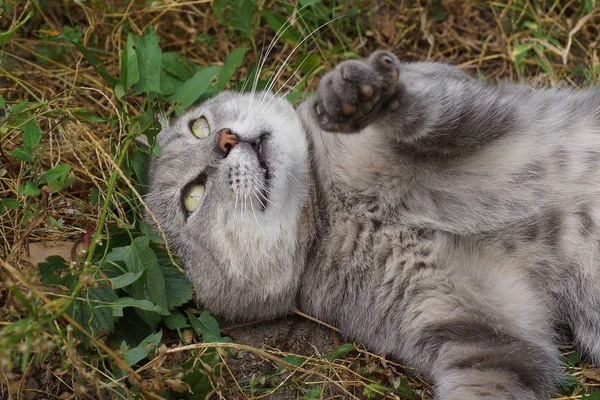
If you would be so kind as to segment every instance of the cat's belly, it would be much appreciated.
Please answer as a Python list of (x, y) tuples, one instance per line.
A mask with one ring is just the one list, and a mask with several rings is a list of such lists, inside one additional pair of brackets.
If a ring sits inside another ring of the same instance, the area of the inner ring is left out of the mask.
[(384, 352), (388, 350), (383, 344), (374, 346), (370, 338), (385, 335), (381, 330), (394, 315), (400, 320), (412, 290), (421, 285), (416, 282), (442, 278), (447, 272), (438, 262), (436, 233), (430, 231), (383, 224), (375, 219), (347, 214), (339, 216), (332, 225), (318, 247), (309, 257), (309, 262), (303, 276), (299, 297), (299, 305), (302, 310), (318, 318), (334, 325), (353, 338), (366, 342), (372, 349)]

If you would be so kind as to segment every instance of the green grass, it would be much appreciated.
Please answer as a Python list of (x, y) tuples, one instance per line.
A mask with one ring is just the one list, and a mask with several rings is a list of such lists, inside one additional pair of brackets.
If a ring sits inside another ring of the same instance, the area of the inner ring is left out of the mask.
[[(288, 3), (269, 0), (161, 1), (43, 1), (9, 0), (0, 4), (0, 256), (2, 260), (0, 296), (0, 399), (23, 395), (70, 396), (109, 398), (250, 398), (289, 388), (304, 398), (430, 398), (430, 386), (403, 366), (344, 343), (333, 354), (308, 356), (239, 345), (227, 338), (208, 311), (196, 310), (191, 304), (192, 290), (162, 238), (143, 223), (146, 168), (152, 152), (135, 144), (134, 138), (143, 135), (152, 143), (158, 131), (157, 112), (176, 113), (225, 89), (249, 89), (269, 46), (274, 44), (260, 71), (257, 86), (264, 89), (272, 82), (295, 103), (314, 89), (318, 76), (343, 59), (362, 57), (379, 48), (390, 49), (404, 59), (446, 60), (485, 81), (522, 80), (537, 84), (589, 85), (600, 76), (598, 49), (600, 6), (596, 0), (568, 1), (356, 1), (351, 3), (304, 0)], [(567, 372), (561, 399), (600, 398), (593, 390), (600, 382), (598, 370), (580, 362), (577, 353), (566, 347)], [(257, 362), (272, 365), (270, 372), (242, 382), (235, 379), (228, 362), (240, 352), (252, 353)], [(63, 259), (38, 244), (61, 242)], [(49, 257), (38, 266), (34, 260)]]

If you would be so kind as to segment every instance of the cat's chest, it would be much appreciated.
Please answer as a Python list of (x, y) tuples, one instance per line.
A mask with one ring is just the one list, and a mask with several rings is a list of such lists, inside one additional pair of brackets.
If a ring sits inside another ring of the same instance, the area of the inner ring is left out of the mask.
[[(429, 274), (438, 266), (434, 243), (434, 234), (429, 231), (401, 227), (388, 221), (383, 213), (362, 204), (344, 210), (331, 212), (318, 244), (310, 255), (303, 279), (300, 302), (301, 307), (316, 316), (343, 326), (344, 322), (340, 316), (349, 313), (337, 314), (342, 310), (366, 310), (378, 301), (376, 296), (386, 287), (407, 288), (411, 280), (423, 274)], [(398, 294), (404, 290), (399, 288)]]

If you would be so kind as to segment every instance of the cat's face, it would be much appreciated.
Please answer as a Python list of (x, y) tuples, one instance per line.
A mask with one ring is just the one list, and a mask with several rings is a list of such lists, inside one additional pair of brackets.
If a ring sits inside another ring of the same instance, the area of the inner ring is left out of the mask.
[[(152, 161), (150, 172), (150, 187), (147, 202), (175, 251), (180, 256), (188, 277), (194, 284), (199, 301), (212, 310), (232, 318), (251, 317), (249, 307), (263, 303), (266, 298), (274, 298), (276, 303), (291, 301), (301, 271), (297, 253), (298, 220), (308, 192), (308, 161), (306, 137), (301, 121), (289, 103), (270, 94), (257, 93), (253, 95), (226, 92), (188, 111), (173, 123), (164, 126), (157, 139), (161, 147), (161, 157)], [(269, 315), (262, 308), (256, 316)], [(286, 298), (277, 300), (278, 295)]]

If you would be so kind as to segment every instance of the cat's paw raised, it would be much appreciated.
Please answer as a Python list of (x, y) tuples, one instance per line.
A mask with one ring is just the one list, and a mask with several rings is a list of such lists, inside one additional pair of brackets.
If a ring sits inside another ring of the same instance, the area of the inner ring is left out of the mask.
[(400, 64), (397, 58), (391, 53), (384, 51), (379, 51), (372, 54), (367, 61), (350, 60), (342, 63), (323, 77), (319, 83), (316, 97), (313, 102), (313, 110), (317, 121), (323, 130), (338, 132), (357, 132), (369, 124), (383, 112), (399, 107), (400, 99), (393, 99), (399, 77)]

